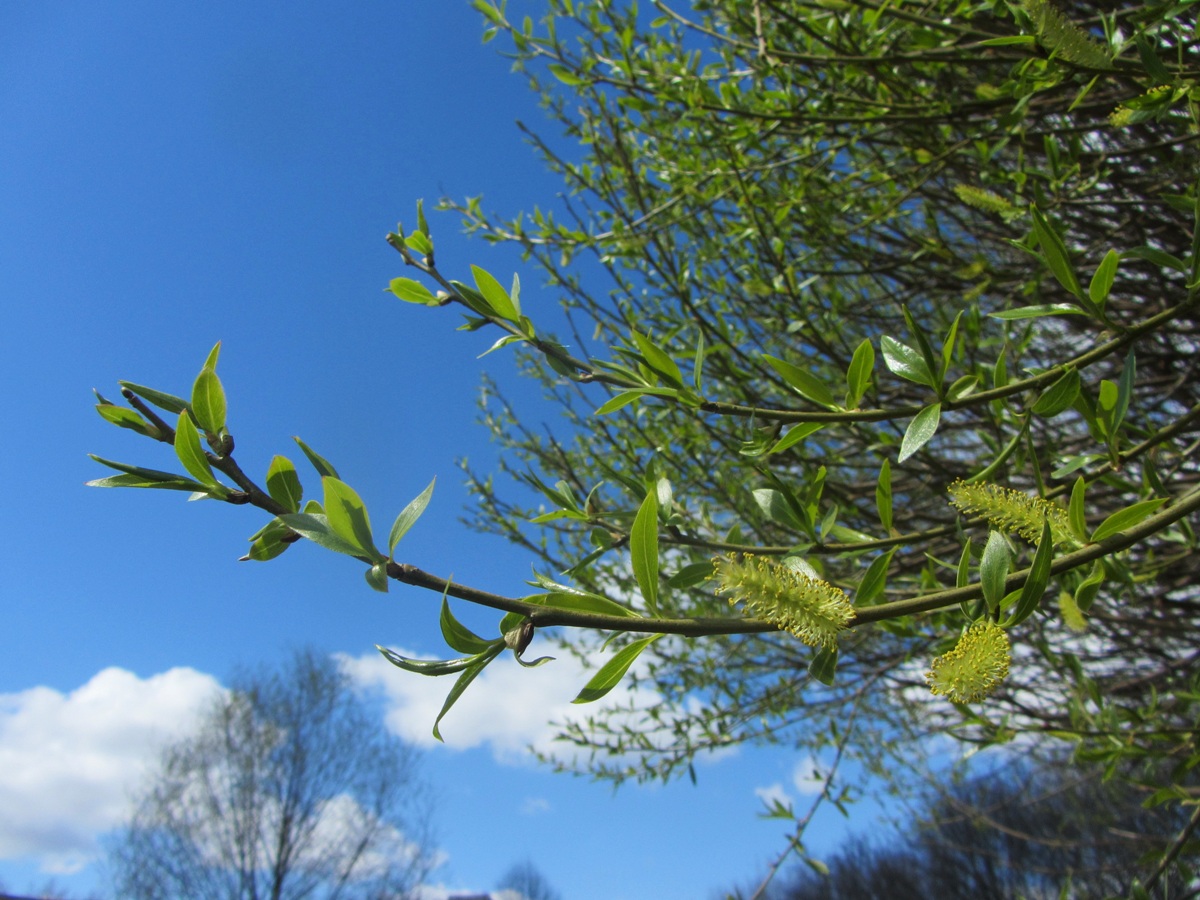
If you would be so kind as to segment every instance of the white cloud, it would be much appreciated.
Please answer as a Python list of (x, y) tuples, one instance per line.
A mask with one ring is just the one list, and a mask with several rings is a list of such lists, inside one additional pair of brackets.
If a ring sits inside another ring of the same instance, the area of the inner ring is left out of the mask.
[(793, 770), (792, 784), (801, 795), (814, 795), (820, 793), (823, 789), (828, 770), (814, 757), (810, 756), (797, 763)]
[(0, 858), (37, 857), (44, 872), (75, 872), (96, 857), (98, 835), (119, 824), (127, 815), (130, 792), (148, 764), (156, 759), (164, 744), (189, 730), (220, 688), (214, 677), (188, 668), (178, 668), (143, 679), (124, 669), (107, 668), (68, 695), (43, 686), (0, 696), (0, 831)]
[(544, 798), (538, 797), (527, 797), (521, 802), (520, 811), (523, 815), (538, 815), (550, 812), (552, 807), (549, 801)]
[(793, 799), (781, 783), (777, 782), (765, 787), (759, 787), (754, 790), (755, 795), (762, 801), (765, 807), (772, 808), (778, 804), (787, 807), (792, 805)]

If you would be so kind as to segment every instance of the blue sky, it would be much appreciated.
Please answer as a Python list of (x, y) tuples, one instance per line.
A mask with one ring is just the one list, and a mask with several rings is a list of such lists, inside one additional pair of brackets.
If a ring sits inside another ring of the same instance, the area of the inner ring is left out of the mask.
[[(429, 656), (442, 654), (435, 595), (397, 585), (385, 596), (368, 590), (359, 564), (303, 544), (270, 564), (237, 563), (262, 514), (212, 503), (186, 503), (182, 493), (86, 490), (82, 483), (105, 474), (85, 453), (171, 469), (170, 450), (105, 424), (92, 409), (91, 387), (116, 398), (118, 378), (185, 394), (212, 344), (224, 341), (220, 364), (240, 463), (260, 478), (275, 452), (300, 460), (290, 436), (299, 435), (330, 460), (366, 500), (379, 530), (436, 475), (435, 500), (397, 557), (469, 584), (520, 594), (531, 561), (506, 543), (469, 533), (457, 520), (466, 501), (456, 458), (486, 467), (495, 452), (474, 420), (482, 371), (520, 393), (503, 352), (477, 360), (492, 338), (456, 332), (457, 315), (403, 305), (382, 290), (404, 267), (382, 238), (400, 220), (413, 223), (415, 199), (483, 194), (485, 207), (506, 213), (552, 203), (559, 188), (522, 141), (514, 120), (546, 127), (535, 98), (493, 46), (480, 44), (481, 24), (467, 3), (360, 2), (354, 4), (65, 2), (0, 5), (0, 266), (5, 485), (0, 533), (0, 604), (6, 649), (0, 667), (0, 884), (23, 891), (48, 879), (81, 893), (98, 883), (97, 842), (121, 817), (127, 792), (162, 740), (184, 729), (201, 702), (235, 666), (282, 659), (288, 648), (307, 643), (336, 654), (385, 700), (388, 726), (425, 749), (424, 770), (439, 802), (434, 825), (447, 863), (434, 874), (429, 893), (490, 888), (510, 865), (529, 858), (567, 898), (697, 898), (751, 880), (779, 849), (786, 824), (757, 819), (764, 792), (802, 798), (807, 762), (794, 752), (747, 750), (699, 765), (699, 784), (611, 788), (535, 767), (523, 747), (545, 745), (585, 675), (566, 661), (532, 670), (496, 664), (442, 724), (446, 745), (434, 745), (428, 732), (449, 684), (386, 668), (371, 648), (379, 642)], [(461, 276), (475, 262), (507, 281), (520, 270), (525, 307), (551, 314), (558, 300), (514, 254), (461, 238), (453, 215), (430, 215), (442, 268)], [(827, 848), (841, 828), (822, 818), (811, 843)], [(490, 634), (496, 617), (462, 611), (462, 617)], [(537, 12), (537, 3), (513, 3), (510, 13)]]

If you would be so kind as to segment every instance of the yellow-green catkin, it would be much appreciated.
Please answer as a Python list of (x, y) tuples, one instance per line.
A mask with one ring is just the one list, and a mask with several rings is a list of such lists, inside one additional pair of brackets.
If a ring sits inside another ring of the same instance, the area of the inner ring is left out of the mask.
[(953, 702), (966, 704), (978, 702), (990, 694), (1007, 677), (1011, 659), (1011, 645), (1005, 630), (990, 619), (974, 624), (966, 631), (952, 650), (934, 660), (926, 678), (932, 693), (946, 697)]
[(998, 530), (1016, 534), (1035, 545), (1041, 539), (1044, 520), (1049, 520), (1054, 545), (1077, 543), (1071, 535), (1068, 514), (1064, 508), (1043, 498), (1031, 496), (1017, 490), (989, 483), (970, 483), (958, 480), (948, 487), (952, 503), (964, 513), (981, 516)]
[(718, 557), (714, 560), (715, 578), (718, 583), (718, 592), (732, 594), (730, 604), (742, 603), (746, 613), (769, 621), (811, 646), (832, 650), (836, 648), (838, 633), (848, 625), (855, 615), (848, 596), (844, 591), (822, 580), (811, 578), (787, 566), (759, 556), (746, 554), (741, 556)]
[(1019, 212), (1010, 201), (991, 191), (971, 185), (960, 184), (955, 186), (953, 190), (961, 201), (973, 207), (1009, 218)]

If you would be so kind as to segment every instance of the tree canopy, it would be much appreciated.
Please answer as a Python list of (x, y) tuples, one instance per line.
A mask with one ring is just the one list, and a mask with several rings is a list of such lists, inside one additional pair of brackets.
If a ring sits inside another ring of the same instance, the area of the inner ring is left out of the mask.
[[(476, 495), (472, 526), (506, 537), (540, 559), (535, 593), (458, 585), (396, 558), (396, 545), (430, 499), (429, 489), (400, 513), (383, 551), (373, 538), (362, 499), (308, 445), (300, 444), (323, 482), (321, 499), (304, 501), (294, 465), (281, 455), (263, 484), (243, 472), (235, 460), (213, 351), (187, 399), (123, 382), (124, 407), (100, 399), (100, 412), (115, 423), (173, 445), (187, 476), (102, 460), (120, 471), (102, 486), (171, 487), (254, 506), (272, 517), (252, 543), (251, 559), (271, 559), (302, 537), (364, 560), (368, 581), (383, 591), (389, 579), (503, 612), (498, 639), (471, 634), (442, 606), (443, 634), (458, 658), (423, 662), (384, 651), (400, 667), (427, 675), (456, 674), (443, 716), (472, 679), (508, 647), (520, 660), (536, 628), (594, 659), (612, 639), (580, 701), (597, 700), (625, 679), (652, 689), (650, 706), (611, 706), (565, 732), (595, 772), (614, 779), (666, 777), (688, 770), (697, 752), (758, 740), (851, 756), (882, 774), (943, 734), (976, 745), (1063, 746), (1139, 788), (1149, 803), (1184, 803), (1197, 810), (1144, 874), (1152, 887), (1172, 860), (1184, 859), (1200, 811), (1190, 773), (1197, 761), (1197, 289), (1200, 288), (1197, 81), (1200, 68), (1193, 0), (1051, 4), (1045, 1), (695, 0), (692, 3), (547, 0), (544, 20), (509, 21), (503, 6), (478, 0), (489, 38), (502, 32), (561, 135), (528, 134), (567, 195), (554, 206), (511, 217), (489, 215), (478, 198), (443, 202), (484, 239), (518, 245), (563, 317), (476, 266), (471, 273), (442, 272), (433, 235), (419, 206), (415, 228), (388, 236), (410, 271), (390, 285), (399, 300), (430, 307), (454, 306), (465, 312), (467, 329), (494, 331), (563, 417), (545, 431), (492, 386), (482, 418), (505, 450), (501, 475), (466, 470)], [(840, 803), (849, 792), (831, 774), (826, 797)]]
[(193, 898), (238, 900), (302, 898), (398, 898), (412, 896), (432, 866), (427, 819), (414, 751), (378, 726), (333, 658), (302, 650), (276, 671), (242, 673), (229, 693), (217, 699), (194, 733), (171, 746), (143, 786), (132, 818), (114, 840), (110, 854), (117, 896), (142, 900)]

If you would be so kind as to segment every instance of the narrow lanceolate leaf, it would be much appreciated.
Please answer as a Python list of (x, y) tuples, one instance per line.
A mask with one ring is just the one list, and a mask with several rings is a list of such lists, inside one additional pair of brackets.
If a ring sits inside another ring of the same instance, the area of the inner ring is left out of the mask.
[(1083, 298), (1083, 293), (1078, 278), (1070, 261), (1067, 249), (1061, 237), (1038, 209), (1031, 208), (1035, 237), (1042, 251), (1043, 256), (1055, 277), (1063, 287), (1076, 297)]
[(191, 400), (191, 409), (200, 427), (212, 434), (218, 434), (226, 425), (226, 401), (224, 391), (220, 381), (214, 370), (210, 368), (203, 368), (194, 383)]
[(856, 607), (864, 607), (874, 604), (883, 594), (886, 585), (888, 569), (895, 550), (894, 548), (882, 554), (873, 561), (864, 574), (854, 594), (854, 603)]
[(443, 593), (440, 620), (440, 627), (442, 635), (448, 646), (459, 652), (469, 654), (478, 654), (483, 653), (493, 648), (495, 641), (488, 641), (478, 636), (455, 618), (449, 606), (447, 596)]
[(648, 338), (640, 334), (635, 330), (632, 335), (638, 350), (649, 366), (672, 386), (681, 388), (683, 384), (682, 374), (678, 366), (667, 353)]
[(1114, 250), (1110, 249), (1095, 272), (1089, 285), (1088, 294), (1093, 303), (1099, 308), (1103, 308), (1114, 282), (1120, 258), (1118, 253)]
[(578, 704), (592, 702), (604, 696), (618, 684), (638, 656), (653, 642), (662, 635), (656, 634), (635, 640), (621, 649), (607, 662), (600, 669), (589, 681), (572, 702)]
[(1091, 536), (1090, 541), (1094, 543), (1133, 527), (1151, 515), (1161, 506), (1167, 502), (1167, 498), (1158, 498), (1138, 502), (1107, 517), (1095, 530)]
[(396, 546), (406, 533), (420, 517), (426, 508), (432, 496), (436, 480), (436, 476), (420, 494), (407, 504), (405, 508), (401, 511), (394, 522), (389, 535), (388, 547), (390, 556), (394, 555)]
[(519, 312), (508, 293), (502, 286), (491, 274), (479, 267), (472, 265), (471, 267), (478, 290), (493, 312), (499, 317), (506, 320), (515, 321), (519, 316)]
[(903, 462), (922, 448), (935, 434), (940, 421), (940, 403), (934, 403), (920, 411), (910, 423), (902, 440), (898, 462)]
[(846, 374), (847, 392), (847, 408), (857, 408), (864, 394), (870, 383), (875, 361), (875, 354), (870, 339), (864, 339), (856, 348)]
[(793, 364), (769, 355), (763, 355), (766, 360), (784, 380), (787, 384), (803, 397), (819, 405), (831, 408), (836, 408), (836, 403), (830, 389), (819, 379), (809, 372)]
[(381, 556), (374, 546), (369, 520), (365, 504), (351, 487), (338, 479), (327, 476), (322, 478), (322, 484), (324, 491), (324, 508), (328, 523), (334, 534), (358, 548), (366, 555), (377, 560)]
[(1060, 315), (1087, 315), (1084, 311), (1077, 306), (1071, 304), (1060, 303), (1054, 304), (1032, 305), (1004, 311), (989, 313), (990, 317), (1003, 320), (1015, 320)]
[(218, 361), (221, 348), (221, 343), (219, 340), (210, 351), (202, 368), (214, 370), (215, 371)]
[(907, 380), (933, 388), (937, 386), (933, 374), (921, 353), (885, 335), (881, 339), (881, 347), (885, 364), (892, 373)]
[(333, 465), (314, 451), (303, 441), (298, 437), (293, 437), (294, 440), (321, 477), (328, 476), (337, 478), (338, 474)]
[(1068, 521), (1071, 534), (1082, 544), (1087, 542), (1088, 537), (1084, 507), (1086, 484), (1084, 477), (1078, 476), (1073, 486), (1068, 509)]
[(119, 381), (118, 384), (124, 389), (131, 391), (149, 403), (174, 414), (178, 414), (187, 408), (187, 401), (174, 395), (169, 394), (128, 381)]
[(101, 464), (126, 474), (87, 482), (87, 486), (107, 487), (152, 487), (177, 490), (187, 490), (193, 492), (207, 492), (207, 486), (201, 483), (177, 474), (130, 465), (106, 459), (90, 453), (89, 457)]
[(289, 512), (295, 512), (299, 510), (302, 497), (302, 487), (296, 470), (292, 462), (282, 455), (275, 455), (272, 460), (266, 476), (266, 484), (269, 495)]
[(389, 288), (393, 294), (403, 301), (427, 305), (439, 305), (440, 302), (431, 291), (418, 281), (407, 278), (399, 277), (391, 280)]
[(997, 610), (1004, 596), (1005, 581), (1011, 567), (1011, 557), (1007, 541), (1000, 531), (990, 531), (980, 564), (980, 574), (983, 593), (990, 609)]
[(503, 642), (497, 642), (495, 649), (477, 657), (475, 662), (464, 669), (449, 693), (435, 721), (432, 733), (437, 740), (443, 740), (439, 730), (440, 722), (469, 685), (499, 653), (503, 647)]
[(1014, 610), (1009, 619), (1004, 623), (1005, 627), (1010, 627), (1024, 621), (1038, 608), (1048, 585), (1053, 557), (1054, 540), (1048, 518), (1044, 524), (1043, 529), (1026, 582), (1023, 586)]
[(788, 449), (825, 426), (820, 423), (808, 422), (794, 425), (782, 436), (776, 444), (769, 449), (768, 453), (773, 454)]
[(834, 683), (838, 658), (838, 648), (820, 648), (814, 656), (809, 665), (808, 669), (809, 675), (822, 684), (830, 686)]
[(893, 524), (893, 503), (890, 470), (890, 462), (885, 459), (881, 467), (876, 488), (876, 503), (881, 523), (890, 534)]
[(1074, 403), (1079, 393), (1081, 381), (1078, 371), (1071, 367), (1058, 379), (1045, 390), (1035, 403), (1032, 412), (1044, 418), (1051, 418), (1070, 408)]
[(188, 472), (199, 481), (207, 485), (216, 486), (218, 482), (214, 475), (210, 464), (202, 447), (199, 434), (187, 412), (182, 412), (179, 417), (175, 437), (174, 446), (177, 456)]
[(647, 494), (636, 515), (630, 533), (630, 547), (632, 558), (632, 569), (646, 604), (652, 614), (657, 615), (658, 581), (658, 506), (656, 492), (651, 490)]
[(431, 677), (435, 677), (460, 672), (479, 662), (478, 656), (472, 656), (449, 660), (422, 660), (405, 657), (379, 645), (375, 645), (378, 651), (392, 664), (406, 671)]

